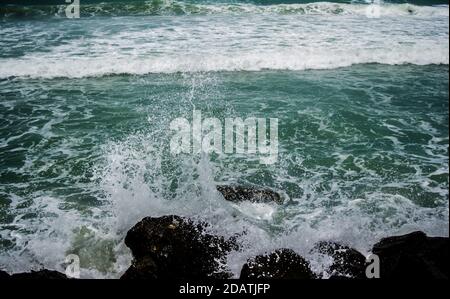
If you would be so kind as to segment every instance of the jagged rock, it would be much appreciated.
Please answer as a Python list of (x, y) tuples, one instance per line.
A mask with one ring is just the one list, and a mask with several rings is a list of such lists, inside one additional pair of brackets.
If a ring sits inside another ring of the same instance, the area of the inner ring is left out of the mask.
[(267, 203), (274, 202), (280, 204), (284, 201), (278, 193), (273, 191), (269, 189), (259, 189), (251, 187), (233, 186), (221, 185), (216, 187), (218, 191), (222, 194), (225, 199), (232, 202), (236, 202), (249, 201), (259, 203)]
[(361, 253), (354, 249), (344, 245), (333, 242), (323, 241), (314, 245), (312, 252), (316, 252), (321, 254), (330, 256), (333, 260), (332, 265), (326, 270), (330, 275), (330, 279), (336, 279), (353, 278), (362, 279), (366, 278), (365, 274), (366, 264), (366, 258)]
[(4, 271), (0, 271), (0, 279), (67, 279), (68, 277), (64, 274), (57, 271), (48, 270), (46, 269), (41, 269), (43, 270), (20, 273), (16, 273), (11, 275)]
[(302, 257), (290, 249), (279, 249), (267, 255), (259, 255), (252, 259), (248, 260), (241, 270), (240, 279), (312, 279), (316, 278), (313, 272), (311, 271), (309, 263)]
[(212, 235), (205, 232), (206, 223), (195, 223), (188, 219), (177, 216), (164, 216), (158, 218), (146, 217), (129, 230), (125, 239), (125, 244), (131, 249), (134, 259), (130, 268), (125, 272), (121, 278), (125, 279), (142, 278), (140, 279), (157, 278), (186, 279), (217, 278), (229, 278), (231, 275), (224, 266), (226, 262), (226, 253), (238, 249), (234, 239), (227, 240), (222, 237)]
[(416, 278), (448, 279), (449, 254), (448, 237), (427, 237), (425, 233), (418, 231), (404, 235), (385, 238), (373, 246), (372, 252), (380, 257), (380, 278), (394, 278), (399, 279), (412, 278)]

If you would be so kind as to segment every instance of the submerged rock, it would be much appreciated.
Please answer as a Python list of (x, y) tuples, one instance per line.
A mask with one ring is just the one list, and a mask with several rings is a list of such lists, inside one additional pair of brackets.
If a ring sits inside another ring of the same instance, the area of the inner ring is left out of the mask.
[(330, 256), (333, 260), (332, 264), (330, 266), (327, 271), (330, 275), (330, 279), (347, 278), (353, 278), (362, 279), (366, 278), (365, 274), (366, 264), (366, 257), (356, 250), (347, 246), (333, 242), (323, 241), (314, 245), (312, 252), (316, 252), (321, 254)]
[(57, 271), (42, 269), (43, 270), (27, 272), (11, 274), (11, 275), (4, 271), (0, 271), (0, 279), (68, 279), (68, 277), (64, 274)]
[(280, 204), (283, 202), (282, 197), (278, 193), (273, 191), (269, 189), (259, 189), (251, 187), (233, 186), (221, 185), (216, 187), (226, 200), (233, 202), (249, 201), (257, 203), (267, 203), (274, 202)]
[(241, 270), (240, 279), (312, 279), (317, 278), (311, 270), (309, 263), (302, 257), (290, 249), (279, 249), (267, 255), (259, 255), (252, 259), (248, 260)]
[(222, 278), (228, 278), (232, 276), (225, 267), (226, 259), (226, 253), (237, 248), (236, 243), (232, 240), (227, 240), (222, 237), (212, 235), (205, 232), (206, 224), (202, 223), (195, 223), (188, 219), (177, 216), (164, 216), (158, 218), (146, 217), (129, 230), (125, 239), (125, 243), (131, 250), (134, 258), (131, 267), (123, 274), (122, 279), (131, 279), (135, 278), (142, 279), (162, 278), (181, 279)]
[(385, 238), (373, 246), (372, 252), (380, 257), (380, 278), (396, 278), (400, 279), (409, 278), (419, 278), (448, 279), (449, 251), (448, 237), (427, 237), (425, 233), (418, 231), (404, 235)]

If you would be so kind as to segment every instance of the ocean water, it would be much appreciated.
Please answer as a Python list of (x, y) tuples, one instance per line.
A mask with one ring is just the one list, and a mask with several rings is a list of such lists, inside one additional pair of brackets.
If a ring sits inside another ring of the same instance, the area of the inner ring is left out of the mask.
[[(209, 222), (213, 233), (229, 236), (246, 231), (240, 238), (243, 250), (229, 253), (228, 266), (237, 278), (246, 258), (280, 247), (292, 248), (310, 261), (314, 271), (327, 277), (324, 270), (330, 261), (308, 252), (318, 240), (333, 240), (346, 243), (365, 253), (382, 237), (421, 229), (432, 236), (448, 236), (449, 215), (448, 170), (449, 122), (449, 6), (445, 1), (387, 1), (380, 3), (378, 19), (367, 13), (368, 1), (315, 2), (311, 1), (82, 1), (80, 19), (66, 19), (63, 1), (43, 1), (36, 6), (24, 1), (0, 5), (0, 268), (14, 273), (44, 267), (64, 271), (64, 257), (72, 252), (80, 256), (82, 277), (118, 277), (129, 265), (132, 255), (122, 242), (127, 230), (143, 217), (175, 214)], [(273, 165), (262, 165), (256, 155), (232, 154), (172, 155), (169, 148), (170, 122), (179, 117), (192, 118), (193, 109), (201, 110), (203, 116), (216, 118), (245, 117), (279, 118), (279, 160)], [(281, 205), (225, 202), (215, 190), (216, 184), (236, 184), (268, 187), (281, 193), (285, 202)]]

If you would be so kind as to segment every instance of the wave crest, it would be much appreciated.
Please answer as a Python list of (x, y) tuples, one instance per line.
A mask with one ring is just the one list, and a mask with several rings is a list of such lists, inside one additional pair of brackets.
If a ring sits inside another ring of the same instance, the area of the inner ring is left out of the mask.
[[(172, 0), (155, 0), (143, 2), (109, 2), (90, 4), (81, 4), (80, 9), (81, 17), (104, 16), (143, 16), (198, 15), (221, 14), (294, 14), (305, 15), (312, 14), (335, 15), (364, 15), (366, 12), (367, 4), (359, 3), (352, 4), (340, 3), (322, 2), (299, 4), (282, 4), (258, 5), (247, 3), (224, 3), (218, 4), (198, 3), (194, 3)], [(53, 17), (65, 17), (65, 9), (66, 5), (35, 5), (29, 6), (8, 5), (4, 6), (0, 6), (0, 17), (5, 18)], [(381, 5), (381, 14), (389, 16), (398, 16), (417, 15), (424, 16), (437, 15), (448, 16), (448, 5), (438, 6), (418, 6), (410, 4), (391, 4), (387, 3)]]
[(142, 75), (150, 73), (204, 72), (233, 71), (287, 70), (328, 69), (351, 66), (357, 64), (366, 64), (373, 63), (394, 65), (405, 64), (425, 65), (432, 64), (449, 64), (448, 45), (440, 47), (419, 47), (415, 50), (408, 47), (399, 48), (390, 52), (383, 49), (379, 50), (355, 50), (351, 53), (344, 51), (334, 53), (306, 52), (292, 50), (283, 52), (263, 53), (242, 53), (233, 56), (213, 54), (207, 57), (202, 57), (191, 55), (180, 57), (172, 56), (132, 59), (128, 58), (88, 57), (73, 58), (69, 60), (56, 60), (36, 57), (17, 59), (4, 59), (0, 71), (0, 78), (17, 77), (46, 78), (66, 77), (71, 78), (94, 77), (118, 74)]

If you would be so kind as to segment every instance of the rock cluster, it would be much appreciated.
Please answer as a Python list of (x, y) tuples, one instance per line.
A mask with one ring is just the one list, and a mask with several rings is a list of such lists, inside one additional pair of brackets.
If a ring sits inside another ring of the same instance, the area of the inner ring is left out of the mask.
[[(126, 235), (125, 243), (131, 250), (133, 257), (132, 264), (120, 278), (125, 279), (185, 279), (230, 278), (232, 275), (227, 267), (227, 253), (239, 249), (236, 237), (227, 239), (207, 232), (208, 224), (173, 215), (158, 217), (146, 217), (130, 229)], [(385, 238), (373, 246), (372, 253), (379, 257), (380, 265), (380, 279), (428, 278), (448, 279), (448, 237), (428, 237), (422, 232), (418, 231), (404, 235)], [(324, 276), (313, 273), (307, 260), (291, 249), (282, 248), (251, 258), (243, 265), (240, 275), (240, 279), (315, 279)], [(331, 258), (331, 263), (325, 271), (331, 279), (366, 279), (366, 269), (368, 265), (365, 256), (356, 250), (346, 245), (327, 241), (323, 241), (314, 245), (310, 253), (317, 253)], [(218, 186), (217, 190), (223, 195), (225, 200), (234, 202), (247, 201), (262, 203), (275, 202), (281, 204), (283, 200), (279, 194), (270, 190), (235, 186)], [(64, 274), (46, 269), (27, 273), (9, 274), (0, 270), (0, 279), (63, 279), (67, 278)]]

